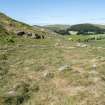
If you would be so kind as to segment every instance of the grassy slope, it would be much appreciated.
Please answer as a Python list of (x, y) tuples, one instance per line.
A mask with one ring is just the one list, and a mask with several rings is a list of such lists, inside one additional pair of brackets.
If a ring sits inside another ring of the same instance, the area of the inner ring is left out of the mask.
[(105, 29), (105, 25), (98, 24), (94, 24), (94, 25), (99, 27), (100, 28)]
[(1, 25), (7, 30), (11, 32), (22, 31), (20, 30), (28, 32), (32, 32), (36, 33), (40, 35), (41, 34), (42, 35), (46, 35), (44, 36), (49, 35), (49, 32), (46, 30), (42, 30), (42, 28), (38, 27), (39, 26), (35, 27), (29, 25), (15, 20), (2, 13), (0, 13), (0, 25)]
[(66, 32), (66, 30), (71, 26), (69, 25), (63, 25), (57, 24), (59, 25), (50, 25), (42, 26), (45, 28), (50, 30), (54, 32), (56, 32), (60, 34), (60, 31), (63, 30)]
[(60, 30), (66, 29), (70, 27), (70, 25), (63, 25), (57, 24), (59, 25), (47, 25), (43, 27), (50, 28), (57, 28), (62, 29)]
[[(77, 42), (74, 42), (68, 41), (67, 37), (56, 36), (48, 38), (44, 40), (35, 40), (28, 38), (24, 39), (23, 37), (15, 37), (15, 43), (3, 43), (2, 45), (0, 40), (0, 105), (105, 105), (105, 69), (104, 71), (105, 65), (105, 40), (95, 41), (91, 43), (87, 43), (88, 47), (81, 48), (76, 46)], [(59, 69), (60, 68), (65, 65), (71, 65), (71, 70), (69, 67), (67, 71), (65, 71), (60, 72)], [(91, 67), (95, 64), (98, 66), (95, 68)]]
[[(43, 40), (37, 40), (35, 41), (31, 39), (25, 39), (21, 38), (21, 39), (16, 41), (18, 42), (14, 45), (10, 45), (2, 47), (0, 51), (0, 61), (2, 61), (0, 67), (1, 67), (1, 71), (0, 73), (2, 73), (0, 81), (0, 101), (1, 105), (21, 105), (19, 104), (26, 105), (72, 105), (104, 105), (105, 101), (104, 102), (105, 96), (105, 77), (104, 79), (105, 73), (104, 69), (105, 67), (105, 63), (104, 44), (105, 46), (104, 40), (98, 41), (93, 44), (89, 44), (88, 48), (84, 48), (76, 47), (76, 42), (70, 42), (68, 41), (64, 38), (60, 38), (56, 37), (56, 38), (47, 39)], [(72, 66), (72, 70), (69, 70), (61, 72), (58, 69), (62, 66), (67, 64)], [(97, 64), (97, 68), (93, 70), (92, 66), (93, 64)], [(46, 76), (45, 75), (46, 73), (50, 73)], [(102, 46), (104, 46), (102, 48), (98, 48)]]
[(97, 24), (83, 23), (85, 24), (80, 24), (70, 25), (72, 26), (68, 25), (47, 25), (43, 27), (50, 30), (51, 30), (55, 32), (59, 33), (63, 30), (65, 30), (66, 35), (67, 34), (67, 30), (71, 30), (72, 27), (74, 31), (74, 27), (77, 31), (77, 28), (80, 29), (84, 30), (82, 29), (88, 29), (89, 27), (89, 31), (91, 29), (101, 29), (99, 30), (105, 29), (105, 25)]
[(0, 25), (0, 36), (5, 36), (9, 34), (3, 27), (3, 26)]

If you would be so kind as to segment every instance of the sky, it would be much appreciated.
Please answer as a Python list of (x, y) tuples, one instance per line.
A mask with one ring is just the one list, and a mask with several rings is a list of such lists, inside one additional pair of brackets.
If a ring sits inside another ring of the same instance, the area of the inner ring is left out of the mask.
[(38, 25), (55, 24), (71, 24), (88, 23), (105, 24), (105, 0), (0, 0), (0, 12), (2, 12), (15, 19), (29, 24), (32, 25)]

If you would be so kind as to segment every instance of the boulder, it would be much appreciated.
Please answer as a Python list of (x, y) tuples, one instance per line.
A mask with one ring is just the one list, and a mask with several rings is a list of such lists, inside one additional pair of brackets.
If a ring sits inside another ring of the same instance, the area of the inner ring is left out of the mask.
[(19, 36), (24, 36), (22, 35), (27, 34), (23, 31), (19, 31), (15, 33)]
[(44, 35), (41, 35), (33, 33), (32, 34), (31, 38), (36, 39), (44, 39), (45, 38)]
[(26, 36), (32, 36), (32, 33), (30, 32), (25, 33), (28, 35)]
[(34, 33), (33, 32), (31, 38), (34, 39), (36, 39), (36, 37)]
[(42, 39), (46, 38), (44, 37), (46, 36), (42, 35)]
[(41, 35), (35, 34), (36, 39), (41, 39)]

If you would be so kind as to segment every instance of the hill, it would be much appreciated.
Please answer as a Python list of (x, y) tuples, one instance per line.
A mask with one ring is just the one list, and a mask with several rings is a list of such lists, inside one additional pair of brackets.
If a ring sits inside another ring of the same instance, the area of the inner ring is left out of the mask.
[(77, 31), (79, 35), (80, 34), (101, 34), (105, 33), (105, 26), (104, 25), (100, 25), (96, 24), (98, 25), (94, 24), (75, 24), (77, 25), (72, 25), (69, 29), (68, 27), (68, 31)]
[[(105, 48), (105, 35), (99, 36), (94, 35), (94, 37), (90, 35), (84, 36), (86, 35), (80, 35), (62, 36), (58, 34), (52, 34), (53, 32), (47, 29), (43, 29), (43, 27), (37, 26), (33, 27), (23, 23), (19, 22), (8, 17), (3, 14), (0, 20), (2, 24), (0, 26), (0, 36), (2, 40), (0, 40), (0, 99), (0, 105), (105, 105)], [(47, 37), (43, 40), (44, 39), (35, 39), (28, 37), (29, 38), (20, 37), (14, 33), (21, 30), (25, 32), (31, 32), (36, 34), (38, 32), (47, 32)], [(93, 40), (86, 41), (87, 38)], [(5, 43), (1, 43), (3, 39)], [(79, 39), (84, 41), (78, 41), (78, 39)], [(76, 40), (70, 40), (74, 38)], [(13, 26), (11, 25), (16, 24)], [(98, 38), (96, 38), (99, 37), (99, 41)]]
[(43, 27), (59, 34), (63, 35), (67, 35), (68, 34), (67, 29), (71, 26), (69, 25), (64, 25), (59, 24), (55, 25), (47, 25)]
[(68, 25), (47, 25), (43, 27), (45, 28), (52, 31), (62, 35), (75, 34), (101, 34), (105, 33), (105, 25), (98, 24), (94, 24), (84, 23), (85, 24), (80, 24), (70, 25), (72, 26)]
[(0, 38), (1, 36), (5, 36), (9, 35), (9, 34), (6, 29), (2, 26), (0, 24)]
[(23, 32), (29, 34), (27, 33), (31, 33), (38, 34), (40, 37), (41, 35), (45, 36), (50, 35), (48, 31), (39, 27), (39, 26), (34, 27), (29, 25), (22, 22), (20, 22), (9, 17), (3, 13), (0, 13), (0, 25), (6, 29), (4, 30), (8, 30), (6, 31), (11, 32), (17, 34), (19, 32)]

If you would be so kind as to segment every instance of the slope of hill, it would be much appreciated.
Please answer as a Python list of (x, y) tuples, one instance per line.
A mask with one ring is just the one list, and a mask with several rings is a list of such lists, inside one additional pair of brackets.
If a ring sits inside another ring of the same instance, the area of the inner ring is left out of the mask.
[(3, 36), (5, 36), (9, 34), (6, 29), (2, 26), (0, 24), (0, 37)]
[(15, 20), (2, 13), (0, 13), (0, 25), (1, 25), (7, 30), (10, 32), (18, 33), (16, 32), (21, 31), (23, 31), (27, 33), (27, 32), (30, 33), (34, 33), (40, 35), (44, 35), (45, 36), (50, 35), (48, 31), (46, 30), (42, 30), (44, 29), (37, 27), (39, 26), (35, 27), (29, 25)]
[(59, 34), (63, 35), (67, 35), (68, 34), (67, 29), (71, 26), (69, 25), (63, 25), (57, 24), (59, 25), (47, 25), (43, 27)]
[(32, 27), (24, 23), (20, 22), (17, 21), (13, 19), (2, 13), (0, 13), (0, 24), (6, 28), (4, 29), (7, 29), (9, 31), (15, 31), (22, 28), (23, 29), (25, 30), (26, 29), (30, 30), (29, 29)]
[[(40, 40), (35, 40), (31, 38), (26, 38), (14, 35), (15, 36), (16, 43), (3, 43), (1, 46), (1, 39), (0, 42), (0, 105), (105, 105), (105, 49), (105, 39), (100, 40), (96, 40), (89, 42), (80, 42), (68, 40), (68, 36), (60, 36), (57, 34), (53, 37), (43, 39), (45, 40), (39, 39)], [(2, 19), (3, 17), (0, 27), (0, 36), (11, 36), (13, 31), (14, 32), (18, 30), (22, 30), (36, 32), (36, 30), (42, 30), (39, 32), (46, 31), (47, 33), (47, 30), (43, 30), (43, 28), (35, 26), (34, 29), (30, 26), (22, 23), (22, 24), (10, 19), (15, 25), (14, 27), (10, 24), (8, 24), (8, 20), (3, 13)], [(54, 35), (48, 31), (50, 37)], [(10, 39), (10, 37), (8, 41), (12, 42), (15, 40)], [(78, 36), (81, 40), (82, 36)]]
[(70, 31), (73, 32), (74, 30), (77, 34), (78, 31), (78, 34), (101, 34), (105, 33), (105, 25), (97, 24), (92, 24), (86, 23), (82, 24), (78, 24), (69, 26), (71, 25), (47, 25), (43, 27), (52, 31), (60, 34), (63, 35), (71, 34)]
[(99, 24), (93, 24), (96, 26), (102, 29), (105, 29), (105, 25)]
[(105, 33), (105, 26), (103, 25), (89, 24), (75, 24), (77, 25), (73, 25), (67, 30), (70, 31), (77, 31), (79, 35), (80, 34), (93, 34), (91, 33), (97, 34), (101, 34)]

